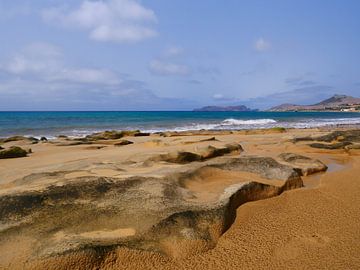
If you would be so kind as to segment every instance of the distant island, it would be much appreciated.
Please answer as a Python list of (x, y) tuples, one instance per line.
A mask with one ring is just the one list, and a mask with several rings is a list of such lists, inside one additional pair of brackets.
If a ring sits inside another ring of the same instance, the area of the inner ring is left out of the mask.
[(283, 104), (273, 107), (267, 111), (276, 111), (280, 112), (293, 111), (332, 111), (355, 112), (360, 112), (360, 98), (356, 98), (351, 96), (343, 95), (334, 95), (332, 97), (315, 104), (311, 105), (303, 105), (287, 104)]
[(258, 111), (249, 108), (244, 105), (240, 105), (236, 106), (207, 106), (200, 108), (195, 109), (192, 111), (200, 111), (205, 112), (218, 111), (222, 112), (227, 111), (236, 111), (240, 112), (253, 111)]

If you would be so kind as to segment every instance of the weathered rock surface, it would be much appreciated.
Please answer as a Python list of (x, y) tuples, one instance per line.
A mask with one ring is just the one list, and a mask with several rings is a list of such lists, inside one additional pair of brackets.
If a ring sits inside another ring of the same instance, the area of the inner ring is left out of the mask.
[(6, 138), (2, 138), (1, 137), (0, 142), (3, 143), (18, 141), (28, 141), (34, 144), (38, 143), (39, 141), (38, 139), (33, 137), (17, 136), (14, 136)]
[[(271, 158), (249, 156), (236, 158), (223, 158), (182, 173), (170, 174), (161, 178), (147, 177), (131, 177), (123, 179), (107, 177), (78, 177), (65, 181), (60, 180), (67, 174), (63, 172), (51, 174), (60, 182), (37, 190), (30, 190), (23, 192), (10, 191), (0, 196), (0, 242), (19, 235), (25, 239), (29, 236), (37, 241), (32, 247), (31, 258), (47, 260), (59, 256), (65, 256), (80, 252), (95, 252), (104, 260), (109, 252), (120, 246), (157, 252), (173, 257), (190, 256), (195, 249), (198, 253), (215, 247), (218, 239), (232, 224), (236, 215), (236, 208), (245, 202), (267, 198), (281, 194), (285, 190), (302, 187), (302, 181), (299, 175), (292, 167), (282, 164)], [(184, 179), (189, 179), (189, 175), (197, 175), (203, 167), (226, 171), (255, 173), (268, 180), (261, 182), (248, 180), (231, 185), (218, 194), (218, 199), (210, 202), (195, 200), (197, 193), (183, 185)], [(234, 150), (239, 151), (239, 146), (229, 146), (227, 151), (209, 148), (208, 157), (215, 151), (222, 153)], [(34, 175), (32, 179), (24, 179), (24, 185), (42, 175)]]
[(127, 145), (135, 143), (134, 142), (127, 140), (120, 140), (120, 141), (115, 143), (114, 145), (117, 146), (122, 146)]
[(162, 154), (149, 160), (153, 161), (166, 161), (166, 162), (183, 164), (198, 161), (205, 161), (205, 160), (229, 154), (241, 153), (243, 150), (240, 144), (228, 144), (223, 147), (218, 148), (211, 146), (201, 149), (195, 152), (183, 151), (174, 152), (172, 153)]
[(328, 134), (322, 136), (318, 136), (310, 137), (312, 136), (302, 137), (296, 138), (292, 140), (294, 143), (302, 141), (316, 141), (316, 143), (312, 143), (308, 145), (314, 148), (328, 149), (332, 150), (337, 149), (343, 149), (354, 143), (356, 143), (360, 142), (360, 130), (348, 130), (340, 131), (342, 130), (338, 131), (334, 131)]
[(323, 143), (312, 143), (308, 145), (314, 148), (325, 149), (332, 150), (339, 149), (343, 149), (347, 146), (352, 145), (352, 143), (350, 142), (340, 142), (336, 143), (329, 143), (331, 144)]
[(292, 167), (297, 170), (300, 174), (306, 176), (315, 173), (327, 170), (327, 166), (319, 160), (292, 153), (283, 153), (278, 156), (281, 162), (286, 164)]
[(23, 157), (27, 156), (27, 154), (28, 152), (20, 147), (14, 146), (7, 149), (1, 150), (0, 153), (0, 159), (15, 158)]
[(96, 133), (94, 133), (85, 137), (85, 139), (89, 141), (106, 140), (114, 140), (122, 138), (126, 136), (133, 136), (137, 137), (142, 136), (148, 136), (151, 134), (149, 133), (145, 133), (138, 131), (140, 130), (126, 131), (118, 131), (115, 130), (111, 131), (107, 131)]

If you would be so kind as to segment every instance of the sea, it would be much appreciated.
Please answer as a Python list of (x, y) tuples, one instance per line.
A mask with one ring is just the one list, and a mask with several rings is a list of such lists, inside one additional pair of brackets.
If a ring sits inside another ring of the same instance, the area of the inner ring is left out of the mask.
[(360, 125), (360, 113), (356, 112), (263, 112), (259, 111), (253, 112), (203, 112), (181, 111), (73, 111), (8, 112), (0, 112), (0, 137), (5, 137), (15, 135), (54, 138), (59, 135), (64, 135), (77, 137), (106, 130), (140, 130), (144, 132), (178, 131), (199, 130), (228, 130), (261, 129), (276, 127), (295, 128), (307, 128), (344, 125)]

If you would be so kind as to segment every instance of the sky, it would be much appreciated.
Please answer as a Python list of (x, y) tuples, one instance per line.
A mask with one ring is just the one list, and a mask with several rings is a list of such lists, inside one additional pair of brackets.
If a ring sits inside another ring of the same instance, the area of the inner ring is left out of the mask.
[(188, 110), (207, 105), (246, 105), (252, 108), (265, 109), (283, 103), (312, 104), (336, 94), (345, 94), (360, 97), (360, 0), (304, 0), (300, 1), (280, 0), (229, 0), (225, 1), (211, 0), (142, 0), (0, 0), (0, 110)]

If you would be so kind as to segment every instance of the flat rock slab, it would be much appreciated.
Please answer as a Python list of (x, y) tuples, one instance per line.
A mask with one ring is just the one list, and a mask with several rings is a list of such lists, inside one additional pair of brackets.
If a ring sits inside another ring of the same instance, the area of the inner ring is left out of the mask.
[(300, 174), (305, 176), (319, 172), (325, 171), (327, 170), (327, 166), (319, 160), (296, 154), (292, 153), (283, 153), (278, 156), (278, 157), (281, 162), (290, 166), (297, 170)]
[[(302, 187), (303, 183), (300, 176), (292, 167), (282, 164), (271, 158), (251, 156), (213, 160), (211, 164), (204, 164), (205, 167), (237, 172), (247, 171), (258, 174), (270, 181), (264, 183), (249, 179), (229, 186), (217, 194), (217, 200), (205, 202), (191, 200), (198, 194), (182, 185), (185, 179), (200, 173), (201, 167), (194, 167), (183, 173), (170, 174), (161, 178), (149, 177), (131, 177), (123, 179), (108, 177), (84, 176), (48, 186), (39, 190), (20, 192), (14, 192), (0, 196), (0, 244), (7, 239), (20, 235), (33, 238), (37, 242), (31, 248), (32, 258), (51, 258), (61, 255), (94, 250), (105, 253), (119, 246), (162, 253), (172, 257), (187, 257), (195, 250), (201, 252), (215, 247), (218, 238), (231, 226), (235, 218), (237, 207), (246, 202), (277, 196), (286, 190)], [(63, 173), (58, 173), (57, 178), (65, 177)]]
[(341, 149), (350, 148), (347, 146), (360, 142), (360, 130), (346, 130), (344, 131), (334, 131), (325, 135), (319, 136), (311, 136), (294, 138), (292, 141), (293, 143), (304, 141), (317, 141), (308, 145), (311, 147), (330, 150)]

